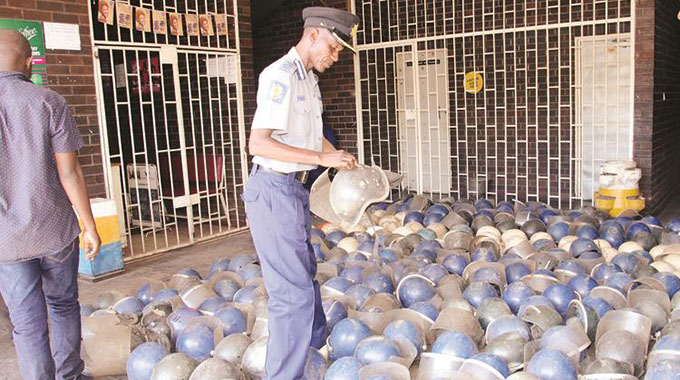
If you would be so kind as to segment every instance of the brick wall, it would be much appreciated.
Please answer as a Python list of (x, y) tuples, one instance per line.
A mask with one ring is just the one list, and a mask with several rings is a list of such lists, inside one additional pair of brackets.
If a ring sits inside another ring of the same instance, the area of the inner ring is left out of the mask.
[[(238, 0), (239, 28), (241, 56), (241, 81), (243, 97), (244, 117), (246, 129), (249, 129), (256, 107), (256, 83), (253, 65), (254, 61), (254, 54), (252, 29), (251, 4), (250, 0)], [(243, 187), (239, 185), (236, 189), (237, 196), (235, 198), (238, 203), (239, 217), (240, 226), (245, 223), (245, 208), (240, 196), (243, 191)], [(247, 134), (242, 138), (247, 139)]]
[(654, 202), (654, 196), (651, 185), (652, 181), (652, 158), (653, 102), (654, 80), (654, 61), (655, 51), (654, 36), (655, 0), (641, 0), (636, 3), (635, 59), (634, 137), (633, 146), (634, 159), (641, 170), (642, 176), (639, 186), (644, 195), (648, 198), (648, 206), (652, 206)]
[[(672, 201), (680, 200), (677, 189), (680, 184), (680, 176), (677, 171), (680, 166), (680, 67), (677, 63), (680, 59), (680, 20), (676, 17), (680, 7), (680, 1), (656, 0), (654, 9), (655, 21), (653, 30), (654, 36), (653, 124), (651, 160), (652, 161), (651, 182), (648, 191), (651, 203), (650, 207), (655, 212), (660, 212)], [(649, 134), (642, 133), (641, 139), (649, 139)], [(651, 34), (651, 28), (644, 32)]]
[[(298, 1), (285, 1), (260, 24), (253, 25), (254, 65), (254, 71), (256, 76), (267, 66), (288, 52), (290, 48), (298, 42), (303, 30), (303, 23), (301, 15), (302, 9), (309, 6), (330, 6), (338, 8), (347, 9), (347, 2), (343, 0), (335, 0), (322, 2), (311, 0), (302, 0)], [(329, 70), (319, 76), (319, 83), (324, 105), (324, 122), (329, 123), (338, 138), (340, 147), (356, 155), (357, 151), (356, 115), (353, 58), (352, 53), (345, 49), (340, 55), (339, 61)], [(251, 123), (247, 123), (248, 129)]]
[(647, 212), (655, 214), (665, 212), (666, 206), (680, 200), (676, 190), (680, 182), (676, 167), (680, 167), (680, 153), (677, 148), (680, 144), (680, 130), (677, 126), (680, 122), (680, 69), (677, 65), (680, 55), (680, 43), (675, 37), (680, 31), (680, 22), (677, 18), (677, 13), (680, 8), (680, 1), (638, 0), (636, 5), (635, 88), (634, 141), (634, 157), (642, 173), (640, 188), (647, 199)]
[(256, 106), (256, 97), (257, 85), (254, 72), (254, 55), (253, 28), (251, 24), (251, 5), (250, 0), (239, 0), (238, 6), (239, 18), (240, 47), (241, 51), (241, 65), (242, 69), (241, 74), (245, 119), (245, 124), (249, 129)]
[(79, 160), (83, 168), (90, 197), (105, 196), (105, 192), (99, 130), (94, 83), (92, 54), (89, 27), (88, 0), (58, 0), (54, 1), (32, 0), (0, 0), (0, 18), (27, 20), (33, 21), (78, 24), (79, 28), (82, 48), (78, 51), (46, 50), (48, 86), (65, 97), (77, 122), (85, 144), (79, 153)]

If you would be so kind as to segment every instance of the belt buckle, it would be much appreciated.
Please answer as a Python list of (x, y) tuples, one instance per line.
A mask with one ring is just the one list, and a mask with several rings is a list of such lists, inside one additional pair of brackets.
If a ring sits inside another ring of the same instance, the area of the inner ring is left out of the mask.
[(303, 172), (299, 172), (299, 182), (303, 184), (305, 184), (308, 178), (309, 172), (310, 171), (301, 171)]

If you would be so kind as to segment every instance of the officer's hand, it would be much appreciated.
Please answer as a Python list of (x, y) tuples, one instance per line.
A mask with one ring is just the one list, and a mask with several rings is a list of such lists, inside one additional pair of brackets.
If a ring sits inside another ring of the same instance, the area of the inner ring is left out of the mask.
[(327, 152), (321, 153), (320, 165), (326, 167), (331, 167), (339, 169), (352, 169), (356, 167), (357, 161), (355, 157), (348, 153), (342, 150), (336, 150), (338, 151)]

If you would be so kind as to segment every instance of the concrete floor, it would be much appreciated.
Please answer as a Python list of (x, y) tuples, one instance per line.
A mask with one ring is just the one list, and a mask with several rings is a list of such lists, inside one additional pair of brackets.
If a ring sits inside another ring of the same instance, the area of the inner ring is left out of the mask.
[[(167, 281), (172, 274), (184, 268), (192, 268), (198, 270), (202, 275), (206, 275), (211, 264), (216, 258), (229, 257), (238, 253), (249, 252), (254, 252), (252, 240), (248, 231), (235, 235), (221, 238), (216, 240), (169, 252), (153, 258), (127, 265), (124, 272), (120, 275), (94, 283), (83, 280), (79, 281), (81, 303), (90, 303), (94, 302), (98, 294), (107, 290), (117, 290), (130, 295), (135, 294), (143, 279), (148, 278)], [(0, 334), (0, 380), (21, 380), (18, 369), (16, 354), (9, 334)], [(100, 380), (127, 379), (123, 377), (107, 377), (97, 378)]]

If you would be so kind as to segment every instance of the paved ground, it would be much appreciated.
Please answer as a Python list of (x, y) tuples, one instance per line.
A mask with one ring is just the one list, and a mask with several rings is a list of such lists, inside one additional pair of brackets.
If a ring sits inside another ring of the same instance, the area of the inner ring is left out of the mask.
[[(94, 301), (99, 293), (106, 290), (115, 289), (127, 294), (134, 294), (143, 278), (150, 278), (166, 281), (174, 273), (183, 268), (194, 268), (202, 274), (206, 274), (213, 260), (220, 257), (228, 257), (238, 253), (254, 251), (250, 234), (246, 232), (231, 236), (166, 253), (161, 256), (126, 266), (124, 274), (95, 283), (84, 281), (79, 281), (81, 303), (90, 303)], [(20, 380), (16, 355), (9, 334), (0, 334), (0, 380)], [(125, 379), (127, 377), (105, 377), (97, 380)], [(0, 330), (3, 325), (0, 321)]]

